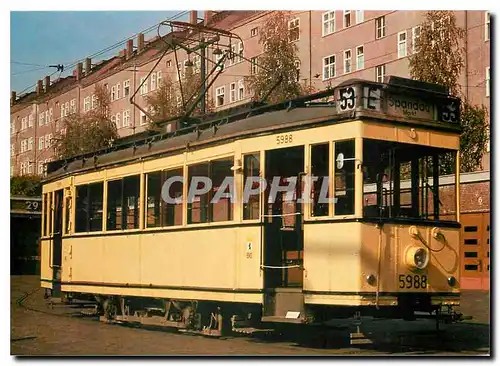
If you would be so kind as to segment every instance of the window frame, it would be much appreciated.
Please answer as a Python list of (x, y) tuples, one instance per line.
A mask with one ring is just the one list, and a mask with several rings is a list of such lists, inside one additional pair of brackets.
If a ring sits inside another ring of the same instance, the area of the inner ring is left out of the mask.
[[(385, 16), (381, 16), (376, 18), (375, 19), (375, 27), (376, 31), (375, 38), (377, 40), (386, 37), (386, 25)], [(380, 37), (379, 34), (379, 29), (380, 31)]]
[(232, 103), (237, 101), (236, 95), (237, 97), (236, 90), (236, 82), (231, 82), (230, 85), (230, 95), (229, 102)]
[[(343, 56), (344, 56), (343, 60), (343, 64), (344, 74), (349, 74), (353, 72), (352, 67), (352, 49), (348, 49), (343, 51)], [(347, 71), (347, 69), (346, 65), (348, 64), (347, 61), (349, 61), (349, 71)], [(346, 57), (346, 54), (349, 53), (349, 57)]]
[[(322, 72), (323, 81), (325, 81), (336, 77), (336, 55), (334, 54), (324, 57), (323, 58), (323, 74)], [(333, 75), (330, 74), (329, 77), (325, 77), (325, 70), (328, 66), (329, 73), (331, 71), (333, 71)], [(333, 63), (327, 63), (329, 64), (325, 65), (325, 61), (327, 58), (329, 62), (330, 60), (333, 56)]]
[(364, 22), (364, 10), (356, 10), (355, 12), (356, 24), (360, 24)]
[[(288, 34), (289, 42), (296, 42), (300, 40), (300, 18), (298, 17), (296, 17), (288, 21)], [(292, 32), (293, 34), (295, 33), (295, 29), (297, 29), (297, 34), (296, 39), (292, 39)]]
[[(407, 31), (405, 30), (397, 33), (397, 47), (398, 59), (404, 58), (408, 56), (407, 37)], [(405, 49), (404, 55), (401, 55), (400, 52), (400, 45), (401, 45), (404, 44), (404, 51)], [(400, 40), (400, 36), (403, 35), (404, 33), (404, 41), (402, 41)]]
[(123, 85), (124, 97), (128, 97), (130, 94), (130, 79), (128, 79), (123, 81)]
[(491, 33), (490, 18), (490, 13), (491, 12), (487, 11), (485, 13), (485, 42), (490, 41), (491, 37)]
[[(219, 107), (224, 105), (225, 99), (225, 86), (221, 86), (215, 89), (216, 95), (216, 107)], [(219, 97), (221, 97), (222, 95), (222, 103), (219, 103)]]
[[(415, 47), (416, 45), (416, 40), (420, 38), (421, 27), (422, 26), (418, 25), (412, 28), (412, 54), (418, 53), (417, 52)], [(418, 36), (416, 36), (417, 31), (418, 29)]]
[[(383, 83), (385, 75), (386, 75), (386, 64), (383, 64), (375, 66), (375, 81), (378, 82)], [(382, 73), (380, 76), (379, 73), (378, 72), (379, 70), (380, 67), (382, 71)], [(379, 82), (379, 76), (381, 79)]]
[[(348, 28), (352, 26), (351, 11), (352, 10), (344, 10), (343, 13), (343, 29), (344, 29)], [(346, 19), (349, 19), (349, 25), (346, 26)], [(345, 17), (348, 16), (348, 18)]]
[[(356, 71), (362, 70), (365, 69), (365, 65), (364, 50), (364, 45), (360, 45), (356, 47)], [(359, 65), (359, 59), (361, 55), (362, 60), (362, 64), (360, 68)], [(362, 49), (362, 53), (360, 56), (358, 53), (359, 49)]]
[[(336, 19), (336, 17), (335, 10), (331, 10), (326, 12), (322, 13), (322, 36), (324, 37), (331, 34), (335, 33)], [(325, 27), (327, 24), (330, 31), (329, 32), (325, 32)], [(325, 21), (325, 14), (328, 17)], [(333, 16), (333, 17), (330, 16), (334, 15)]]

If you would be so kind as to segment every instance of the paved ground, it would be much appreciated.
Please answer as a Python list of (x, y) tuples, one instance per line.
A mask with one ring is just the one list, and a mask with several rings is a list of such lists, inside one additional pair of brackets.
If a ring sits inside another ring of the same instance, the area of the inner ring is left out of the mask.
[(467, 292), (462, 297), (462, 312), (477, 317), (472, 321), (444, 326), (444, 331), (438, 335), (434, 330), (434, 323), (430, 321), (405, 322), (401, 321), (381, 321), (367, 324), (365, 332), (371, 334), (376, 343), (370, 347), (358, 348), (346, 345), (346, 329), (332, 329), (327, 337), (320, 337), (318, 332), (300, 332), (300, 336), (294, 335), (287, 339), (278, 335), (267, 337), (232, 337), (224, 339), (217, 339), (181, 334), (171, 331), (162, 331), (134, 328), (116, 325), (107, 325), (91, 319), (72, 316), (81, 310), (74, 307), (58, 305), (49, 308), (39, 287), (38, 276), (11, 276), (11, 354), (16, 355), (259, 355), (364, 355), (472, 355), (489, 353), (489, 294), (482, 292)]

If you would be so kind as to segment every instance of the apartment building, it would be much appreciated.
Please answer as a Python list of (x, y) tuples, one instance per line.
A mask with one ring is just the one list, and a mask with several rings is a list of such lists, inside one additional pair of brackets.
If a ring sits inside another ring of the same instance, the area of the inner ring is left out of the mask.
[[(187, 60), (194, 63), (194, 72), (200, 72), (201, 58), (195, 54), (188, 55), (182, 50), (167, 53), (156, 66), (157, 61), (161, 57), (165, 43), (157, 37), (145, 40), (142, 33), (135, 39), (130, 39), (116, 56), (97, 62), (89, 58), (76, 66), (73, 75), (51, 82), (50, 77), (38, 82), (36, 91), (19, 97), (12, 91), (11, 100), (11, 174), (42, 174), (45, 163), (53, 158), (52, 138), (61, 130), (63, 119), (71, 112), (87, 112), (95, 106), (95, 84), (102, 84), (109, 90), (111, 103), (110, 117), (116, 124), (121, 137), (144, 131), (148, 122), (146, 115), (128, 100), (137, 91), (135, 101), (143, 108), (147, 108), (146, 97), (155, 91), (167, 76), (175, 82), (184, 77)], [(292, 11), (289, 23), (290, 37), (298, 48), (297, 68), (300, 82), (320, 90), (350, 78), (362, 78), (381, 82), (386, 75), (409, 77), (408, 58), (414, 51), (415, 40), (421, 35), (419, 26), (425, 15), (425, 11), (393, 11), (327, 10), (321, 11)], [(209, 26), (231, 31), (238, 35), (239, 39), (223, 39), (221, 43), (230, 41), (232, 51), (243, 56), (225, 60), (222, 72), (207, 92), (217, 111), (250, 101), (252, 94), (245, 86), (244, 77), (256, 71), (256, 66), (244, 59), (255, 60), (265, 51), (259, 40), (259, 30), (272, 11), (206, 11), (202, 22)], [(463, 93), (472, 103), (485, 105), (490, 112), (490, 17), (487, 11), (455, 11), (457, 24), (465, 30), (465, 63), (460, 82)], [(461, 254), (478, 258), (480, 264), (469, 266), (472, 287), (487, 287), (485, 274), (489, 271), (489, 248), (485, 243), (489, 242), (489, 204), (490, 200), (489, 167), (489, 147), (484, 157), (481, 171), (463, 175), (463, 187), (461, 196), (464, 226), (472, 229), (478, 246)], [(221, 56), (213, 53), (217, 46), (207, 48), (207, 70), (211, 69)], [(190, 23), (199, 22), (197, 12), (191, 11)], [(153, 72), (145, 79), (155, 65)]]

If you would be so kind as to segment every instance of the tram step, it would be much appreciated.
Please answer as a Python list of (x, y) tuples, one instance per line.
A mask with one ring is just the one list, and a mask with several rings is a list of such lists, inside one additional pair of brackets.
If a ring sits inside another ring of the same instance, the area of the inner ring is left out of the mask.
[(263, 316), (261, 319), (262, 322), (268, 322), (285, 323), (298, 324), (302, 324), (306, 322), (307, 321), (303, 318), (287, 318), (284, 316)]

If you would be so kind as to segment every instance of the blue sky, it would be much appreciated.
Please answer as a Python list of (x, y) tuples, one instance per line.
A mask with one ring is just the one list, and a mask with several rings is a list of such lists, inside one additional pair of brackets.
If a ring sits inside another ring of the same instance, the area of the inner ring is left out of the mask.
[[(45, 66), (57, 64), (69, 65), (85, 57), (101, 50), (173, 16), (178, 14), (182, 11), (66, 11), (62, 12), (52, 11), (14, 11), (10, 13), (11, 27), (11, 41), (10, 60), (11, 90), (15, 90), (19, 93), (24, 89), (35, 84), (37, 80), (57, 70), (53, 68), (42, 68)], [(123, 45), (99, 57), (105, 58), (118, 53), (119, 49), (126, 47)], [(61, 76), (68, 76), (74, 67), (65, 71)], [(146, 40), (156, 33), (156, 29), (146, 35)], [(176, 20), (187, 20), (189, 15), (185, 15)], [(59, 71), (52, 78), (58, 77)], [(26, 63), (31, 65), (23, 65), (18, 63)]]

